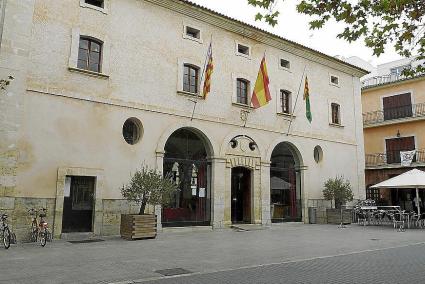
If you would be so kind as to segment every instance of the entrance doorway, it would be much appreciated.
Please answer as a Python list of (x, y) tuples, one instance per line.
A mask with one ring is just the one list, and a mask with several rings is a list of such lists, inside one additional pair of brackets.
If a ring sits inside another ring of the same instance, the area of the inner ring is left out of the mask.
[(231, 185), (231, 219), (233, 224), (238, 223), (251, 223), (251, 172), (249, 169), (241, 167), (236, 167), (232, 169), (231, 178), (232, 182)]
[(81, 232), (92, 232), (93, 230), (94, 203), (95, 181), (96, 181), (95, 177), (77, 176), (73, 176), (69, 177), (66, 177), (64, 196), (64, 205), (63, 212), (62, 233)]

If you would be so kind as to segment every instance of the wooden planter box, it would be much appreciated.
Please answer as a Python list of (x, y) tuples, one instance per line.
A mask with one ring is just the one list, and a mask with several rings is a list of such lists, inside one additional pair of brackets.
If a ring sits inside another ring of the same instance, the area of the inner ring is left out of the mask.
[[(340, 224), (341, 222), (341, 213), (340, 209), (328, 209), (326, 210), (327, 218), (327, 223), (330, 224)], [(352, 210), (344, 209), (343, 212), (343, 224), (351, 224), (352, 220)]]
[(155, 238), (157, 234), (157, 230), (156, 215), (137, 215), (121, 214), (121, 222), (120, 231), (121, 237), (129, 240), (149, 238)]

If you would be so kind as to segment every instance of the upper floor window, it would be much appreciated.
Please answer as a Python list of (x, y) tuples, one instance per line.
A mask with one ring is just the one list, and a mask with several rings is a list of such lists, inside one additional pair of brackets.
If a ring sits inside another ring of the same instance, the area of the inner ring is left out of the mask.
[(384, 120), (388, 120), (408, 117), (412, 117), (413, 113), (412, 111), (411, 94), (406, 92), (405, 94), (401, 94), (392, 96), (384, 97), (383, 100), (383, 108)]
[(284, 59), (280, 59), (280, 67), (287, 69), (290, 69), (290, 61)]
[(405, 69), (410, 69), (411, 67), (411, 65), (409, 64), (407, 65), (406, 65), (395, 67), (390, 69), (390, 73), (391, 75), (400, 76)]
[(249, 81), (239, 78), (237, 80), (237, 85), (236, 102), (242, 104), (248, 105), (248, 95), (249, 85)]
[(187, 36), (195, 39), (200, 39), (201, 31), (198, 29), (192, 27), (186, 26), (185, 27), (185, 32)]
[(250, 55), (250, 47), (246, 45), (238, 43), (237, 42), (236, 47), (237, 48), (236, 53), (237, 55), (241, 55), (247, 57), (251, 56)]
[(187, 64), (184, 65), (183, 82), (183, 91), (195, 94), (199, 93), (198, 92), (198, 84), (199, 72), (199, 68), (195, 66)]
[(77, 66), (78, 68), (87, 70), (100, 73), (101, 69), (102, 44), (100, 41), (90, 38), (84, 37), (80, 37), (78, 57), (78, 61)]
[(104, 8), (104, 0), (85, 0), (85, 3), (91, 5), (102, 8)]
[(331, 75), (330, 78), (330, 84), (332, 85), (339, 86), (339, 77), (335, 76), (336, 75)]
[(331, 119), (332, 124), (336, 124), (340, 125), (341, 124), (340, 113), (340, 105), (336, 103), (332, 103), (331, 106)]
[(281, 107), (280, 111), (283, 113), (290, 114), (291, 112), (291, 106), (290, 108), (291, 102), (291, 92), (285, 90), (281, 90), (280, 93), (280, 97)]

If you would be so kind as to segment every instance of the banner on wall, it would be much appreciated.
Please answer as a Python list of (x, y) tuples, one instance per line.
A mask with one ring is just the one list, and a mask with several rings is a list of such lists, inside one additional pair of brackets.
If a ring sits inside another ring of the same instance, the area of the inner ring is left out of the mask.
[(410, 166), (413, 161), (414, 157), (416, 153), (416, 150), (411, 150), (413, 151), (400, 151), (401, 166)]

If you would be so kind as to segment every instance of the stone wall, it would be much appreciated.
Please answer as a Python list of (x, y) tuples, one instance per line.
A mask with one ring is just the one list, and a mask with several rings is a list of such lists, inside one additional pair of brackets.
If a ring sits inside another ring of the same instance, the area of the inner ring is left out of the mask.
[[(15, 234), (19, 242), (26, 242), (30, 240), (31, 217), (28, 212), (32, 208), (38, 209), (41, 208), (47, 208), (47, 215), (46, 220), (48, 223), (51, 230), (53, 229), (54, 219), (54, 213), (53, 215), (56, 200), (53, 198), (26, 198), (0, 197), (0, 212), (5, 213), (9, 215), (8, 221), (10, 227)], [(103, 236), (120, 235), (120, 222), (121, 214), (137, 214), (139, 209), (138, 205), (129, 202), (125, 200), (109, 200), (105, 199), (102, 203), (103, 218), (101, 224), (97, 224), (100, 226), (101, 235)], [(153, 213), (153, 208), (148, 206), (148, 213)]]

